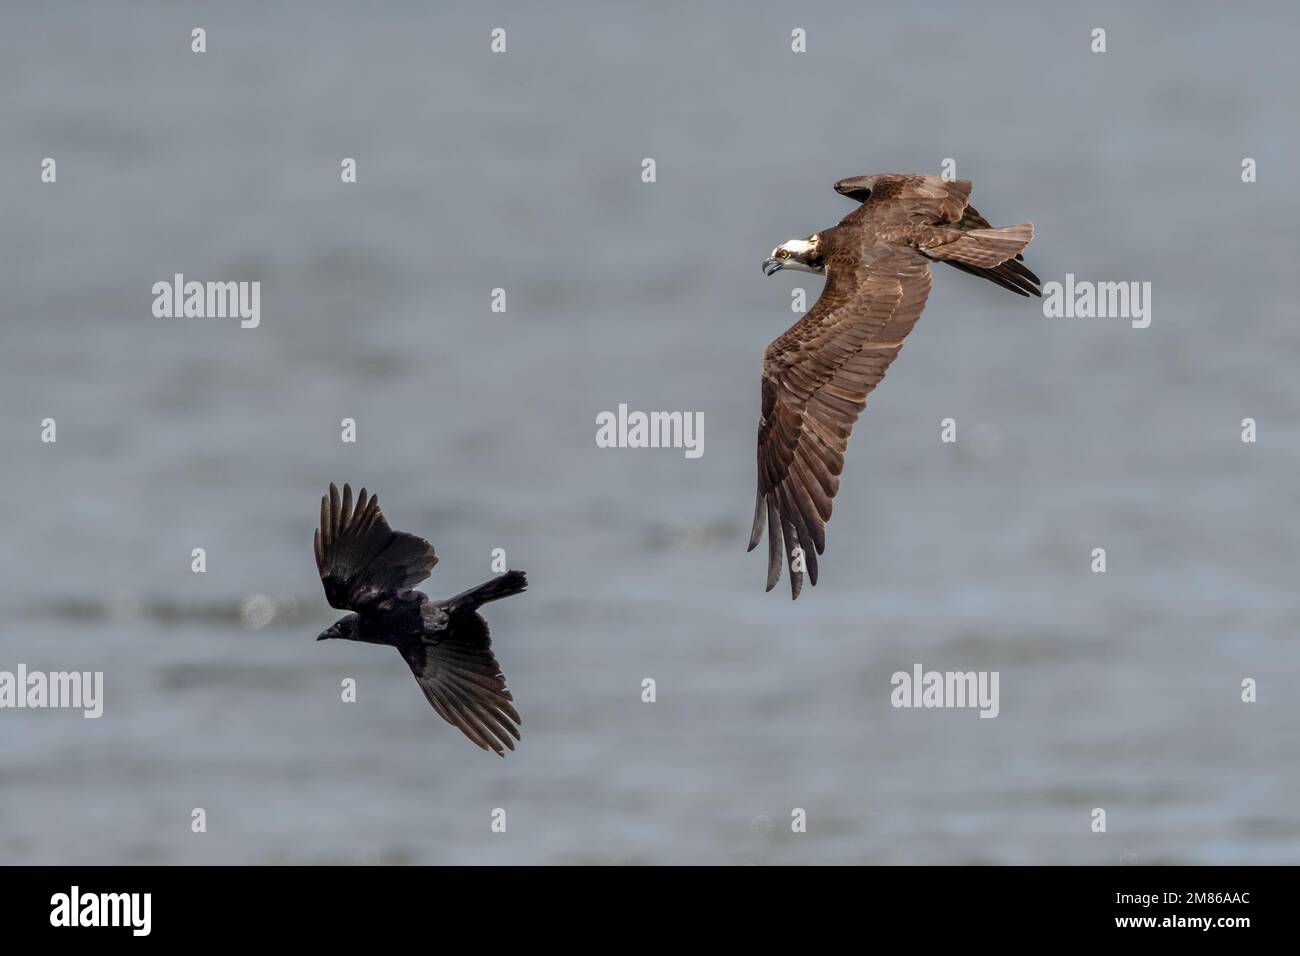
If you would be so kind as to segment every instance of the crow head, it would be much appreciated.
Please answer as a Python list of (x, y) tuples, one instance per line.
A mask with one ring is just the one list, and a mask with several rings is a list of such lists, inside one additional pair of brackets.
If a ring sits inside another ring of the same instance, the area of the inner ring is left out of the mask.
[(337, 621), (317, 637), (317, 641), (329, 639), (339, 639), (356, 640), (359, 618), (357, 614), (349, 614)]

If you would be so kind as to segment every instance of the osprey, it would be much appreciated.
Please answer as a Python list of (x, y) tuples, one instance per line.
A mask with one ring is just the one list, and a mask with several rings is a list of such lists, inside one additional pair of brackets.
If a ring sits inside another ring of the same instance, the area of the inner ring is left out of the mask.
[(328, 496), (321, 499), (320, 524), (314, 539), (315, 559), (329, 605), (350, 611), (316, 639), (341, 639), (394, 646), (401, 653), (435, 712), (481, 748), (504, 756), (503, 746), (513, 750), (521, 720), (491, 647), (488, 625), (476, 611), (482, 604), (523, 592), (528, 584), (523, 572), (513, 570), (447, 600), (433, 601), (412, 587), (426, 578), (438, 561), (431, 543), (417, 536), (392, 530), (379, 509), (377, 496), (369, 497), (363, 487), (353, 508), (351, 487), (345, 483), (341, 502), (337, 487), (331, 482)]
[(768, 527), (769, 559), (766, 589), (770, 591), (781, 576), (783, 542), (790, 569), (792, 599), (799, 596), (805, 567), (812, 584), (817, 584), (817, 556), (824, 552), (826, 523), (830, 517), (851, 430), (871, 391), (879, 384), (924, 307), (931, 284), (930, 262), (938, 260), (1024, 296), (1041, 296), (1038, 277), (1023, 264), (1021, 252), (1035, 235), (1032, 223), (993, 228), (968, 202), (972, 183), (919, 174), (875, 174), (840, 180), (834, 190), (862, 204), (832, 228), (778, 245), (762, 265), (766, 276), (786, 268), (827, 276), (822, 295), (804, 317), (767, 348), (764, 359), (757, 447), (758, 483), (756, 508), (749, 550), (753, 550)]

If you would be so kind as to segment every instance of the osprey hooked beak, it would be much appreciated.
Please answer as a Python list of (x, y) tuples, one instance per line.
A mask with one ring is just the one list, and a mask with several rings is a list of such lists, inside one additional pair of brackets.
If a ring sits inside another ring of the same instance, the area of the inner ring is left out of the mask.
[(780, 270), (788, 268), (818, 274), (824, 274), (824, 263), (819, 254), (819, 233), (804, 239), (791, 239), (774, 248), (769, 256), (764, 261), (762, 266), (764, 274), (769, 276)]

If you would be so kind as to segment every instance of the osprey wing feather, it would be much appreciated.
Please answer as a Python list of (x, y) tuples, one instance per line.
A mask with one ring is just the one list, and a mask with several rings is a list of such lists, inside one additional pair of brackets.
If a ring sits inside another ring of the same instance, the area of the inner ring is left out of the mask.
[[(768, 591), (774, 587), (782, 572), (782, 543), (790, 566), (792, 599), (801, 592), (804, 566), (813, 585), (818, 580), (817, 555), (824, 552), (826, 523), (830, 518), (850, 433), (872, 390), (880, 383), (923, 308), (930, 289), (930, 270), (926, 260), (894, 255), (867, 265), (828, 255), (827, 284), (820, 298), (806, 316), (766, 349), (762, 377), (762, 408), (758, 436), (758, 490), (750, 551), (760, 542), (766, 523), (769, 539)], [(796, 562), (796, 546), (803, 561)]]

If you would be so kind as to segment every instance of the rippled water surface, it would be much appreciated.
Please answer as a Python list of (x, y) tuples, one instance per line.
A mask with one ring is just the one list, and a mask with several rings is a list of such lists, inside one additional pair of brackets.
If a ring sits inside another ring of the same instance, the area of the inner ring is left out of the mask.
[[(826, 3), (647, 7), (444, 5), (363, 11), (350, 5), (34, 6), (0, 13), (0, 423), (7, 502), (0, 525), (0, 668), (103, 670), (106, 713), (0, 710), (0, 862), (798, 863), (1295, 862), (1300, 857), (1297, 542), (1300, 452), (1294, 155), (1299, 13), (1290, 5), (1118, 4), (1093, 11)], [(867, 170), (936, 170), (949, 156), (995, 223), (1036, 222), (1029, 262), (1044, 278), (1151, 281), (1153, 323), (1045, 319), (1037, 304), (943, 269), (922, 320), (856, 429), (816, 590), (763, 594), (764, 557), (746, 553), (761, 350), (792, 321), (791, 289), (818, 293), (820, 278), (757, 269), (775, 243), (831, 225), (850, 208), (829, 183)], [(343, 479), (378, 490), (393, 524), (433, 539), (442, 559), (427, 588), (446, 596), (487, 578), (493, 547), (531, 575), (530, 592), (487, 609), (499, 655), (525, 720), (522, 747), (504, 761), (475, 749), (431, 712), (397, 654), (373, 646), (312, 643), (330, 619), (310, 553), (319, 493)], [(262, 282), (262, 326), (152, 318), (150, 286), (174, 275)], [(890, 674), (924, 667), (1000, 672), (1001, 716), (890, 708)], [(705, 454), (597, 449), (594, 416), (618, 407), (703, 411)], [(489, 29), (507, 27), (508, 53), (488, 52)], [(1094, 25), (1108, 28), (1108, 54), (1087, 50)], [(343, 156), (358, 158), (358, 184), (339, 183)], [(188, 51), (192, 26), (207, 27), (208, 53)], [(57, 158), (57, 185), (38, 181), (43, 156)], [(358, 444), (339, 443), (342, 418), (357, 419)], [(808, 30), (808, 54), (789, 52), (792, 28)], [(1107, 834), (1089, 832), (1091, 808), (1107, 809)], [(958, 420), (957, 445), (938, 441), (943, 418)], [(807, 810), (808, 833), (790, 833), (791, 808)], [(57, 419), (57, 444), (38, 442), (44, 417)], [(1259, 182), (1239, 181), (1244, 156), (1258, 160)], [(1092, 548), (1107, 549), (1107, 573), (1089, 572)], [(1240, 442), (1244, 417), (1258, 420), (1259, 442)], [(343, 678), (358, 680), (358, 702), (340, 703)], [(1258, 703), (1240, 702), (1244, 677), (1258, 680)], [(207, 574), (190, 573), (194, 547), (207, 549)], [(191, 833), (192, 808), (207, 810), (208, 833)], [(641, 183), (642, 158), (656, 158), (658, 182)], [(507, 833), (489, 832), (495, 807), (507, 809)], [(488, 308), (496, 287), (508, 290), (506, 314)], [(643, 678), (657, 681), (657, 703), (641, 702)]]

